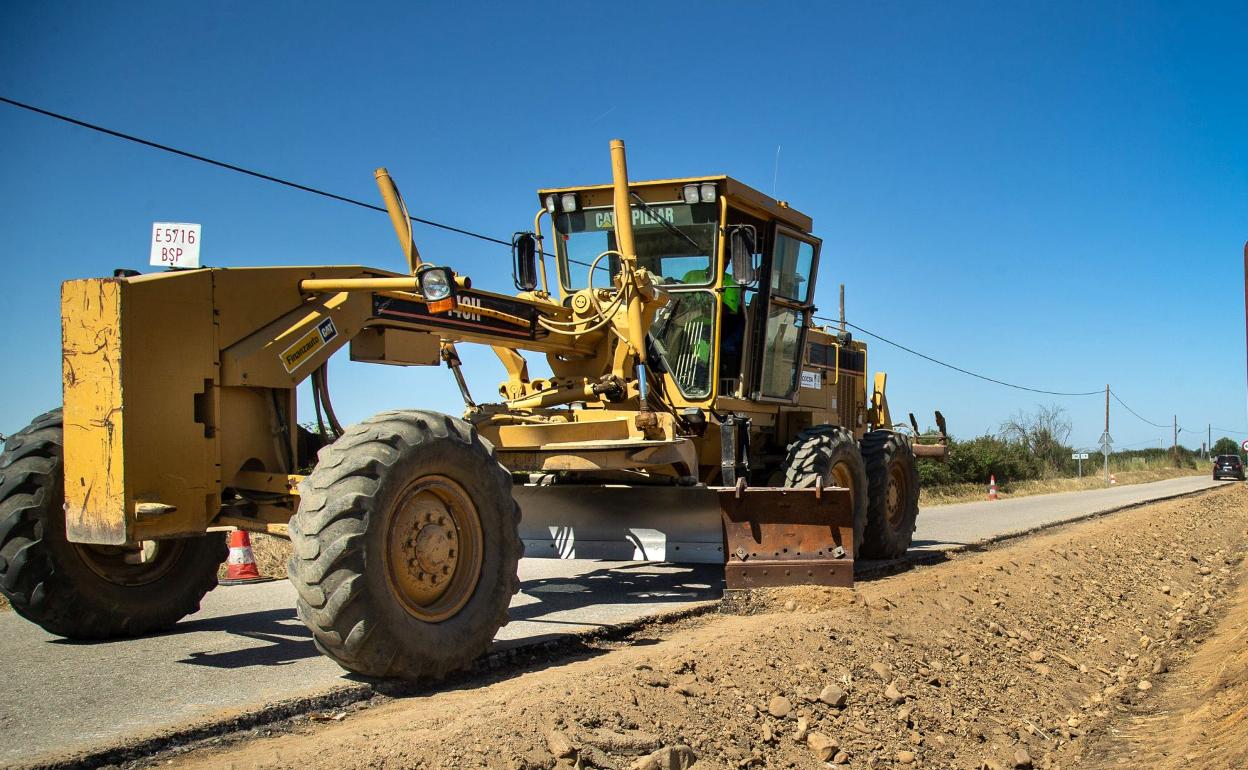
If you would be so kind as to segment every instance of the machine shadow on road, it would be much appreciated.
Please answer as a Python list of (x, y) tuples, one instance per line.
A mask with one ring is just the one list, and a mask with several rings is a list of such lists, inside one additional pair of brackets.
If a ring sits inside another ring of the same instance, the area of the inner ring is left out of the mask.
[(178, 662), (195, 665), (229, 669), (244, 668), (254, 666), (279, 666), (319, 655), (305, 626), (297, 617), (293, 607), (214, 617), (182, 623), (172, 633), (222, 632), (268, 643), (258, 646), (220, 652), (193, 652)]
[[(512, 628), (528, 623), (521, 636), (495, 642), (495, 653), (509, 654), (533, 646), (547, 646), (558, 640), (565, 655), (578, 646), (571, 635), (579, 631), (601, 631), (663, 611), (662, 605), (718, 600), (723, 594), (723, 568), (716, 565), (674, 565), (659, 563), (637, 563), (614, 568), (603, 568), (572, 577), (556, 576), (523, 580), (510, 612)], [(191, 619), (158, 636), (223, 633), (259, 642), (241, 649), (189, 651), (177, 662), (221, 669), (243, 669), (256, 666), (282, 666), (319, 655), (304, 624), (299, 620), (293, 606)], [(56, 639), (52, 643), (76, 645), (100, 643)], [(638, 605), (647, 605), (647, 611), (639, 611)]]
[(546, 617), (555, 613), (572, 613), (595, 605), (628, 606), (719, 600), (723, 591), (723, 566), (706, 564), (674, 565), (663, 563), (640, 563), (621, 567), (597, 569), (580, 575), (529, 579), (521, 582), (519, 601), (513, 604), (509, 613), (511, 622), (525, 621), (566, 625), (611, 625), (580, 617), (554, 619)]
[[(510, 658), (512, 664), (531, 652), (530, 665), (542, 667), (554, 659), (594, 653), (588, 639), (578, 639), (578, 632), (598, 636), (626, 636), (637, 628), (637, 622), (664, 612), (664, 607), (719, 600), (724, 595), (723, 566), (710, 564), (676, 565), (661, 563), (640, 563), (596, 569), (576, 576), (552, 576), (524, 580), (509, 614), (513, 635), (505, 633), (488, 656)], [(256, 666), (282, 666), (319, 655), (305, 626), (299, 620), (293, 607), (271, 609), (187, 620), (161, 636), (224, 633), (260, 643), (239, 649), (185, 652), (179, 663), (222, 669), (243, 669)], [(947, 559), (941, 551), (912, 551), (908, 558), (891, 561), (860, 562), (857, 580), (868, 581)], [(85, 644), (66, 640), (54, 640), (56, 644)]]

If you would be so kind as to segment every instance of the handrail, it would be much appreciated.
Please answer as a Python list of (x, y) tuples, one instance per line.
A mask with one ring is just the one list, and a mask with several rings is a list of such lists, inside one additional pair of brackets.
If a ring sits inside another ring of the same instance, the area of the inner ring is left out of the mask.
[[(550, 294), (548, 286), (545, 256), (543, 244), (544, 241), (540, 224), (540, 220), (543, 214), (548, 213), (544, 207), (538, 210), (534, 218), (534, 234), (537, 241), (539, 262), (541, 270), (541, 275), (542, 291), (548, 295)], [(552, 218), (552, 230), (554, 226)]]

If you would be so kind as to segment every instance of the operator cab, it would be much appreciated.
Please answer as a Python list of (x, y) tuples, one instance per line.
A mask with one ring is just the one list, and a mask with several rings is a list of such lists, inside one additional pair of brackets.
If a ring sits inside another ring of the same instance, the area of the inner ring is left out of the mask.
[[(797, 403), (801, 352), (812, 316), (820, 241), (810, 234), (811, 218), (727, 176), (711, 177), (631, 183), (632, 220), (638, 265), (648, 270), (671, 296), (656, 317), (648, 341), (686, 405), (709, 406), (718, 396), (788, 404)], [(609, 288), (619, 269), (611, 185), (539, 190), (540, 198), (553, 223), (561, 298), (567, 301), (577, 290)]]

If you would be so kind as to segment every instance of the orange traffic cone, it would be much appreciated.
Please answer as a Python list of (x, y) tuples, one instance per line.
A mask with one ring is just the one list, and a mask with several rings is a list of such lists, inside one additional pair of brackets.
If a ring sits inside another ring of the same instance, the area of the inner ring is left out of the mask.
[(998, 500), (998, 495), (997, 486), (995, 480), (995, 474), (990, 475), (990, 482), (988, 492), (988, 500)]
[(231, 585), (264, 581), (259, 573), (251, 546), (249, 535), (245, 530), (236, 530), (230, 533), (226, 577), (219, 582), (223, 585)]

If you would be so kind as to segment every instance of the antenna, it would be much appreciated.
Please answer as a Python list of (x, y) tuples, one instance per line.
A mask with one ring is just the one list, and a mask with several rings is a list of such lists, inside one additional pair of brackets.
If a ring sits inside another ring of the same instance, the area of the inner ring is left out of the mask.
[[(779, 160), (780, 158), (781, 146), (777, 145), (774, 164), (773, 183), (772, 197), (775, 198), (777, 193)], [(1246, 254), (1248, 254), (1248, 246), (1246, 246)]]

